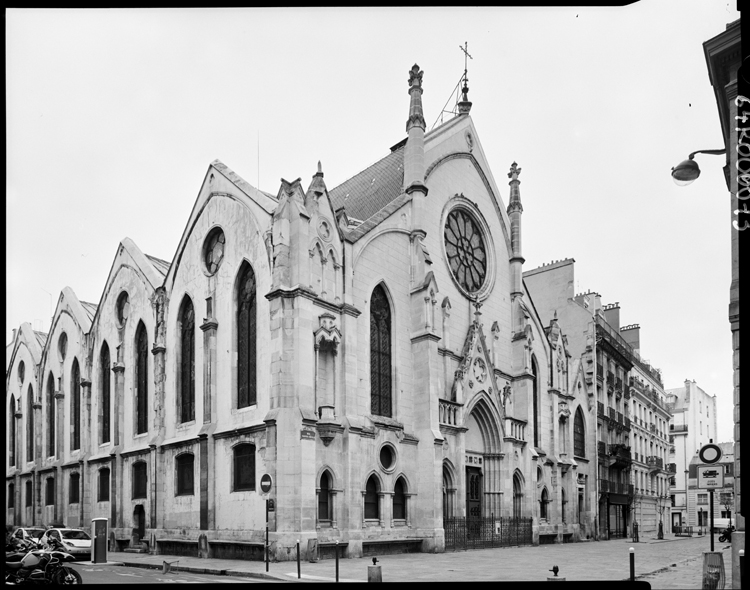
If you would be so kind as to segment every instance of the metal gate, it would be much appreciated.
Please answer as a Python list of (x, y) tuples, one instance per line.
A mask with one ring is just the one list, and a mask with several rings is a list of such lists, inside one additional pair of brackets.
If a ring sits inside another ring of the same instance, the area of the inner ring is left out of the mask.
[(532, 545), (532, 518), (492, 517), (453, 517), (444, 519), (445, 545), (446, 551), (451, 551), (523, 545)]

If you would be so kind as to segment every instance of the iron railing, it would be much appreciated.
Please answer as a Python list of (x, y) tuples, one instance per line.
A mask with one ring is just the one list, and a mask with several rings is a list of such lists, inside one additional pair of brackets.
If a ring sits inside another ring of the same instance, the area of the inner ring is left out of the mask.
[(453, 517), (444, 519), (445, 545), (446, 551), (452, 551), (526, 545), (531, 545), (533, 541), (532, 532), (532, 518), (489, 517)]

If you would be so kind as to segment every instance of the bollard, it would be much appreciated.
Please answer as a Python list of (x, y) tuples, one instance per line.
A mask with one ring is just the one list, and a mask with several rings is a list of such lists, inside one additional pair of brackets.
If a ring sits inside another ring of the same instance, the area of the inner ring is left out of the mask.
[(635, 551), (634, 547), (630, 547), (629, 549), (630, 557), (630, 581), (633, 582), (635, 581), (635, 556), (634, 551)]
[(339, 546), (339, 542), (340, 541), (336, 540), (335, 551), (335, 580), (338, 584), (339, 580), (339, 552), (338, 550)]
[(297, 553), (297, 569), (298, 579), (302, 578), (301, 577), (300, 555), (300, 542), (298, 538), (296, 545)]
[(558, 575), (559, 569), (557, 565), (554, 565), (552, 569), (548, 570), (552, 572), (553, 572), (553, 576), (549, 576), (547, 577), (547, 581), (566, 581), (566, 578), (562, 577), (558, 577)]
[(739, 553), (739, 557), (740, 579), (740, 588), (742, 587), (742, 583), (744, 567), (744, 550), (740, 548)]
[(382, 575), (381, 566), (375, 564), (379, 561), (376, 557), (372, 557), (373, 565), (368, 567), (368, 582), (382, 582)]

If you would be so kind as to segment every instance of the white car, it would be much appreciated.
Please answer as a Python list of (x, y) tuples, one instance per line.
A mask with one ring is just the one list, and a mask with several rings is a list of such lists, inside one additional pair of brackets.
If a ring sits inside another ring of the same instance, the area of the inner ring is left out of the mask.
[(65, 528), (50, 528), (42, 536), (40, 540), (42, 544), (46, 546), (51, 538), (55, 538), (61, 542), (65, 551), (69, 553), (78, 559), (83, 558), (90, 557), (91, 553), (91, 537), (84, 531), (79, 529)]

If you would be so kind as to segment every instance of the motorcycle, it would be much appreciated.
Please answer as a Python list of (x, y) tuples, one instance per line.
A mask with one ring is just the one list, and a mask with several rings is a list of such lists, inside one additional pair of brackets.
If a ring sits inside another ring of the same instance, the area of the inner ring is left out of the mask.
[(730, 525), (730, 526), (723, 530), (719, 537), (719, 542), (731, 542), (732, 533), (735, 529), (734, 525)]
[(33, 584), (82, 584), (82, 578), (79, 572), (63, 563), (76, 559), (72, 555), (62, 550), (62, 544), (58, 541), (49, 548), (32, 548), (27, 551), (20, 551), (13, 553), (6, 552), (6, 568), (5, 581), (6, 585)]

